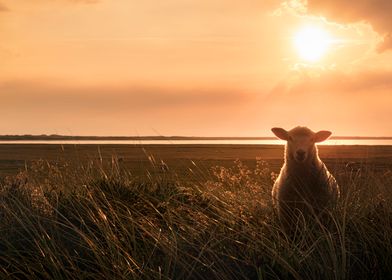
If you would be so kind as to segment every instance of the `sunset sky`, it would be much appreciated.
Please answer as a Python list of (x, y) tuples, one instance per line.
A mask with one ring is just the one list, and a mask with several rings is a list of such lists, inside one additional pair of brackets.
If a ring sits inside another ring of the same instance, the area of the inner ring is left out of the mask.
[(142, 0), (0, 0), (0, 134), (130, 135), (239, 136), (272, 136), (270, 128), (276, 126), (288, 128), (298, 125), (306, 125), (315, 130), (326, 129), (333, 131), (334, 135), (392, 136), (392, 0), (359, 0), (355, 1), (327, 0), (289, 1), (267, 0)]

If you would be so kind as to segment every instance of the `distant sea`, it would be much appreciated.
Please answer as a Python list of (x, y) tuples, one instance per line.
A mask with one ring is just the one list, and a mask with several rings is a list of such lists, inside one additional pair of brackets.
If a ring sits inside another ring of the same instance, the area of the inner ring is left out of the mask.
[[(63, 144), (64, 145), (68, 144), (75, 145), (83, 145), (87, 144), (92, 145), (102, 145), (109, 144), (113, 145), (117, 144), (122, 145), (282, 145), (286, 142), (280, 140), (270, 139), (189, 139), (185, 140), (171, 139), (158, 139), (150, 140), (152, 139), (122, 140), (103, 140), (99, 139), (89, 140), (84, 139), (82, 140), (64, 140), (0, 140), (0, 144), (46, 144), (51, 145), (55, 144), (59, 145)], [(320, 145), (392, 145), (392, 139), (379, 138), (377, 139), (331, 139), (319, 144)]]

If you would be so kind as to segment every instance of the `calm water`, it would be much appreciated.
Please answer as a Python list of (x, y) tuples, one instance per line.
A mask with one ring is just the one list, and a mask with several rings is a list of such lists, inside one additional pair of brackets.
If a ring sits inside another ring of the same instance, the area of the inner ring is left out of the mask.
[[(74, 144), (78, 145), (89, 144), (117, 144), (140, 145), (163, 144), (167, 145), (174, 144), (172, 145), (200, 144), (198, 145), (207, 144), (214, 144), (251, 145), (282, 145), (286, 142), (279, 140), (233, 140), (227, 139), (229, 140), (111, 140), (107, 141), (97, 140), (50, 140), (52, 141), (44, 140), (34, 140), (25, 141), (27, 140), (15, 141), (0, 141), (0, 144)], [(326, 141), (319, 145), (392, 145), (392, 140), (328, 140)]]

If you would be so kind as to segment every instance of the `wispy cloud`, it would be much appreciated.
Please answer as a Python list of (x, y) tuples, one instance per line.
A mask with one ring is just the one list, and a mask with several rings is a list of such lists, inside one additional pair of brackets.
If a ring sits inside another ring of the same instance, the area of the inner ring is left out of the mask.
[(90, 4), (94, 4), (100, 2), (100, 0), (69, 0), (67, 1), (74, 2), (85, 3)]
[(383, 41), (379, 46), (379, 51), (383, 51), (392, 48), (392, 19), (391, 15), (392, 7), (392, 0), (363, 0), (353, 1), (331, 0), (307, 0), (307, 12), (310, 14), (323, 16), (330, 20), (342, 23), (346, 23), (365, 22), (371, 25), (375, 31), (383, 37)]
[(348, 97), (353, 97), (358, 98), (358, 94), (369, 94), (373, 96), (379, 92), (383, 92), (392, 90), (392, 71), (385, 71), (381, 70), (375, 71), (360, 71), (353, 73), (347, 73), (335, 70), (325, 70), (314, 74), (310, 74), (306, 72), (298, 72), (293, 74), (275, 86), (271, 93), (273, 95), (282, 95), (301, 96), (305, 94), (307, 95), (315, 93), (326, 93), (331, 96), (342, 97), (342, 94)]
[[(65, 2), (78, 3), (91, 4), (95, 4), (100, 2), (102, 0), (62, 0)], [(6, 12), (10, 11), (9, 7), (4, 4), (0, 2), (0, 12)]]

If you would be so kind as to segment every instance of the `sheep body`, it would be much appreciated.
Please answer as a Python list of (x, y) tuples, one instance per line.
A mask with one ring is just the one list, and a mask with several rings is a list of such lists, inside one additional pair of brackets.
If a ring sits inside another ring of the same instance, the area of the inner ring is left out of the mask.
[[(287, 132), (287, 143), (285, 147), (285, 161), (278, 177), (274, 184), (272, 192), (273, 203), (277, 211), (280, 218), (286, 223), (291, 223), (293, 218), (299, 214), (305, 215), (312, 214), (318, 215), (329, 205), (337, 200), (339, 196), (339, 187), (335, 179), (324, 164), (319, 157), (317, 148), (314, 142), (321, 142), (313, 139), (317, 138), (317, 134), (305, 127), (297, 127), (292, 130)], [(297, 153), (296, 146), (300, 146), (302, 150), (306, 149), (306, 158), (299, 162), (296, 158)], [(278, 133), (278, 137), (283, 136)], [(321, 141), (326, 140), (322, 137)], [(295, 141), (299, 138), (301, 140)]]

